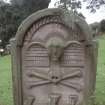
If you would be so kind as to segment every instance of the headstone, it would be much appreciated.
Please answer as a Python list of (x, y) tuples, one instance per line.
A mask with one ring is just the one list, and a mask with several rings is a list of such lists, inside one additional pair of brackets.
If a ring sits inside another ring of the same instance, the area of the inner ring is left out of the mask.
[(97, 43), (92, 40), (92, 35), (88, 25), (82, 18), (71, 12), (68, 12), (61, 9), (45, 9), (34, 14), (30, 16), (23, 22), (19, 28), (15, 38), (11, 41), (12, 51), (13, 80), (14, 98), (15, 105), (87, 105), (94, 93), (95, 88), (96, 70), (97, 47)]
[(6, 54), (10, 54), (11, 50), (10, 52), (11, 46), (12, 45), (8, 44), (6, 46), (5, 52)]

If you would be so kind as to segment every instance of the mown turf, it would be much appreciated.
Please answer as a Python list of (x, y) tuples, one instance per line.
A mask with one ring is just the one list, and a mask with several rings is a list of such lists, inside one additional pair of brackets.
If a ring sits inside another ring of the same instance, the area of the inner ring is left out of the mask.
[(12, 86), (11, 71), (11, 65), (10, 56), (6, 56), (4, 57), (0, 57), (0, 105), (13, 105), (12, 102), (13, 102), (12, 97)]
[(100, 39), (99, 42), (99, 46), (98, 59), (97, 72), (96, 87), (96, 93), (95, 91), (96, 95), (96, 101), (97, 105), (105, 105), (105, 37), (104, 37)]
[[(0, 57), (0, 105), (13, 105), (12, 94), (12, 81), (11, 76), (12, 78), (11, 73), (12, 75), (11, 70), (11, 65), (10, 56), (6, 56), (4, 57)], [(105, 37), (104, 37), (100, 39), (99, 42), (99, 49), (98, 58), (97, 73), (96, 89), (95, 95), (96, 97), (96, 105), (105, 105)]]

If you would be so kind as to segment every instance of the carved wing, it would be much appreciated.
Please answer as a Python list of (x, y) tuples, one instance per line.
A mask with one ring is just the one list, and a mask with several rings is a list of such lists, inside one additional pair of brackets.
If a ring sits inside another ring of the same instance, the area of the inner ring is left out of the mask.
[(82, 44), (77, 43), (73, 42), (74, 43), (70, 43), (66, 48), (65, 46), (64, 54), (61, 60), (61, 66), (64, 67), (83, 67), (84, 65), (84, 55), (85, 57), (84, 52), (84, 48)]
[(49, 67), (49, 63), (48, 52), (46, 48), (39, 44), (32, 44), (34, 45), (30, 45), (28, 50), (26, 51), (25, 56), (25, 65), (26, 69), (29, 69), (27, 70), (32, 69), (34, 68), (34, 69), (39, 67), (42, 68), (48, 68)]

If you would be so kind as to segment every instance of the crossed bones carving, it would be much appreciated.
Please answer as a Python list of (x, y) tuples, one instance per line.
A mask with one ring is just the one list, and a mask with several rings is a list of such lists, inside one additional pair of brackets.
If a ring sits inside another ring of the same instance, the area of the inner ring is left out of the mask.
[[(57, 85), (58, 84), (68, 87), (75, 89), (78, 91), (81, 91), (82, 87), (79, 83), (67, 82), (63, 80), (66, 80), (72, 78), (77, 78), (75, 77), (81, 78), (82, 76), (82, 72), (79, 70), (73, 71), (69, 74), (64, 75), (64, 74), (61, 73), (61, 69), (59, 65), (60, 60), (59, 58), (61, 57), (64, 47), (63, 45), (65, 44), (60, 40), (58, 39), (52, 39), (47, 43), (46, 47), (47, 46), (49, 56), (50, 62), (50, 72), (45, 74), (46, 73), (38, 72), (40, 71), (36, 69), (34, 72), (29, 72), (28, 75), (30, 77), (36, 77), (43, 80), (35, 82), (34, 81), (29, 83), (29, 85), (30, 83), (29, 88), (33, 88), (34, 87), (43, 85), (47, 84), (51, 84), (52, 83)], [(81, 44), (76, 41), (72, 41), (68, 43), (68, 45), (73, 44), (79, 44), (79, 45)], [(36, 43), (33, 43), (33, 44), (37, 44)], [(39, 44), (41, 43), (37, 43), (38, 44)], [(42, 43), (41, 46), (43, 45)], [(66, 46), (67, 48), (67, 45)]]
[(76, 89), (77, 91), (81, 91), (82, 87), (79, 83), (67, 82), (62, 80), (65, 80), (76, 77), (80, 78), (82, 75), (83, 74), (79, 71), (72, 72), (71, 74), (64, 75), (60, 78), (55, 76), (56, 77), (52, 76), (54, 77), (49, 77), (48, 75), (41, 73), (39, 73), (35, 71), (36, 72), (32, 72), (29, 74), (27, 74), (31, 77), (36, 77), (42, 79), (41, 81), (36, 82), (36, 81), (31, 83), (30, 81), (29, 85), (30, 83), (29, 88), (33, 88), (34, 87), (43, 85), (47, 84), (51, 84), (52, 83), (57, 85), (58, 84), (64, 85), (64, 86)]

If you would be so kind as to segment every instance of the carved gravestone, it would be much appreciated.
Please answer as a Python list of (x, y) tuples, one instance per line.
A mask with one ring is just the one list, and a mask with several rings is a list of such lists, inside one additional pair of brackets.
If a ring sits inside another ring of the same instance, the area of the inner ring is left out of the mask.
[(61, 9), (47, 9), (38, 12), (32, 15), (23, 22), (19, 28), (15, 39), (11, 41), (12, 49), (13, 80), (14, 98), (15, 105), (87, 105), (88, 102), (90, 98), (93, 94), (94, 93), (96, 73), (96, 69), (97, 43), (93, 41), (92, 40), (92, 35), (90, 30), (88, 26), (85, 21), (81, 18), (72, 13), (73, 12), (69, 13)]

